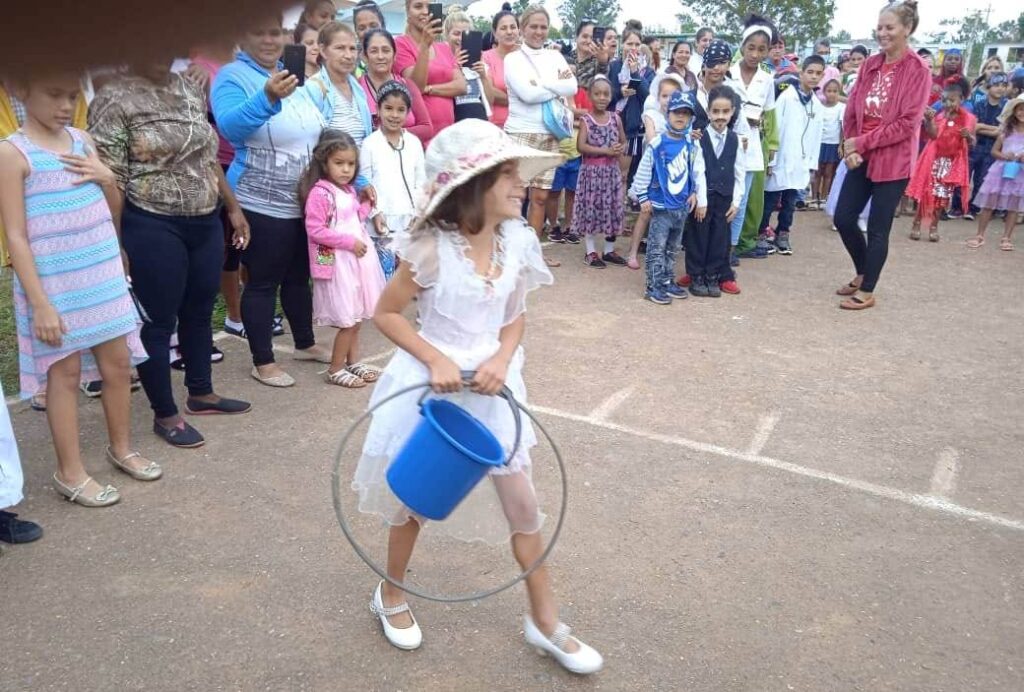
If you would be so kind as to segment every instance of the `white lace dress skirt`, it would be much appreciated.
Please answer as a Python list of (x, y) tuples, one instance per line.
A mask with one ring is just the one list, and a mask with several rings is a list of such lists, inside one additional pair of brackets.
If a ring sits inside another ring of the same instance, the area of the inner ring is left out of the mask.
[[(524, 295), (538, 284), (551, 282), (534, 234), (528, 230), (530, 239), (518, 235), (506, 242), (505, 281), (499, 279), (491, 290), (477, 292), (472, 275), (458, 275), (467, 269), (461, 262), (444, 260), (453, 256), (451, 247), (439, 247), (441, 269), (418, 272), (431, 290), (421, 292), (419, 302), (420, 335), (457, 364), (463, 370), (475, 370), (498, 351), (500, 327), (513, 321), (525, 308)], [(530, 451), (538, 441), (529, 419), (523, 414), (520, 445), (507, 465), (494, 468), (444, 522), (431, 522), (431, 530), (463, 541), (483, 541), (492, 545), (507, 542), (512, 534), (539, 532), (545, 518), (539, 507), (531, 478)], [(387, 484), (385, 472), (422, 418), (417, 403), (425, 388), (404, 393), (374, 412), (352, 484), (359, 497), (359, 511), (378, 515), (392, 526), (405, 524), (411, 517), (423, 524), (427, 521), (402, 504)], [(515, 445), (515, 419), (507, 401), (503, 397), (478, 395), (466, 389), (461, 393), (441, 396), (466, 409), (490, 430), (503, 447), (507, 459)], [(369, 401), (371, 408), (400, 390), (429, 382), (429, 369), (410, 354), (399, 350), (384, 370)], [(524, 353), (520, 346), (513, 357), (507, 370), (506, 385), (520, 403), (527, 404), (523, 375)], [(398, 244), (403, 257), (415, 267), (422, 266), (417, 249), (401, 238)], [(524, 267), (511, 253), (529, 252), (530, 267)], [(497, 309), (496, 317), (487, 326), (480, 321)], [(449, 239), (439, 245), (451, 245)]]

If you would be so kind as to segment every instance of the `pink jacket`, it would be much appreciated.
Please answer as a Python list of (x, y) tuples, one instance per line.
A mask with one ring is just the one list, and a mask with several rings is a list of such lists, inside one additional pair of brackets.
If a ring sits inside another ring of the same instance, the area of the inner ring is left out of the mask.
[(865, 158), (867, 165), (867, 176), (873, 183), (910, 179), (918, 152), (920, 132), (924, 111), (928, 104), (931, 87), (931, 73), (924, 61), (913, 50), (909, 50), (895, 66), (891, 92), (878, 128), (867, 134), (861, 134), (866, 98), (885, 59), (884, 53), (872, 55), (862, 65), (853, 89), (848, 98), (843, 127), (848, 139), (853, 137), (857, 152)]
[(371, 211), (367, 203), (360, 204), (354, 186), (338, 187), (323, 178), (312, 188), (305, 204), (305, 223), (307, 232), (310, 263), (310, 274), (313, 279), (325, 280), (333, 278), (336, 250), (353, 251), (357, 238), (368, 245), (371, 243), (363, 224)]

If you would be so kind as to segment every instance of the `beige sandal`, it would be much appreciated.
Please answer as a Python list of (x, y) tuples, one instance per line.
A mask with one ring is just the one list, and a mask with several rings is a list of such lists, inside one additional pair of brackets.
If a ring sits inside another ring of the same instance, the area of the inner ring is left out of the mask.
[(142, 455), (138, 452), (133, 451), (121, 459), (117, 459), (109, 446), (106, 449), (107, 460), (113, 465), (120, 470), (137, 480), (144, 481), (155, 481), (162, 477), (162, 467), (157, 463), (151, 460), (144, 468), (140, 469), (129, 466), (126, 462), (133, 458), (142, 458)]
[(366, 364), (358, 363), (347, 366), (347, 371), (360, 378), (367, 383), (372, 383), (377, 381), (382, 373), (382, 369)]
[(357, 389), (366, 387), (368, 382), (346, 369), (342, 369), (334, 373), (326, 372), (326, 378), (329, 383), (343, 387)]
[(251, 376), (256, 380), (262, 384), (273, 387), (281, 388), (292, 387), (295, 383), (295, 379), (286, 373), (274, 376), (262, 376), (259, 372), (258, 368), (254, 366), (251, 372)]
[(120, 495), (117, 489), (111, 485), (101, 486), (101, 490), (91, 497), (83, 494), (86, 487), (90, 482), (94, 482), (91, 477), (87, 477), (85, 481), (76, 487), (71, 487), (60, 481), (55, 473), (53, 477), (56, 486), (56, 490), (70, 502), (86, 507), (105, 507), (115, 504), (121, 500)]

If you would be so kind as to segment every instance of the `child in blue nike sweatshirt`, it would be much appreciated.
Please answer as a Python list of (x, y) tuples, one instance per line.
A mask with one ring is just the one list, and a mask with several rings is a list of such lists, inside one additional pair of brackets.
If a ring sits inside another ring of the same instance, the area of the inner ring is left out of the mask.
[(692, 95), (678, 91), (672, 94), (667, 110), (667, 128), (665, 133), (654, 138), (644, 152), (630, 192), (640, 201), (642, 209), (653, 214), (647, 239), (645, 299), (660, 305), (670, 304), (673, 298), (687, 298), (687, 291), (675, 283), (675, 257), (681, 243), (684, 226), (689, 213), (693, 213), (697, 221), (703, 221), (707, 208), (707, 196), (704, 159), (699, 143), (691, 139), (694, 106)]

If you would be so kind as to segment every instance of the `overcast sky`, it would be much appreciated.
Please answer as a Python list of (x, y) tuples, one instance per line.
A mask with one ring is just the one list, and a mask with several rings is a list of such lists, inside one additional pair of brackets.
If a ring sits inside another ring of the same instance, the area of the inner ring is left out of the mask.
[[(922, 36), (939, 28), (939, 21), (947, 16), (966, 14), (973, 10), (983, 10), (992, 5), (990, 23), (994, 25), (1006, 20), (1013, 19), (1021, 12), (1021, 5), (1012, 0), (948, 0), (940, 3), (921, 2), (923, 13), (918, 35)], [(624, 9), (619, 24), (629, 17), (639, 19), (646, 25), (661, 25), (671, 30), (677, 28), (675, 14), (680, 11), (681, 5), (677, 0), (620, 0), (620, 4)], [(854, 38), (869, 38), (877, 19), (877, 14), (866, 11), (870, 6), (879, 6), (883, 3), (860, 0), (837, 0), (833, 27), (847, 28)], [(496, 13), (504, 0), (480, 0), (472, 4), (467, 3), (471, 14), (486, 15)], [(560, 0), (548, 0), (545, 4), (550, 8), (557, 7)], [(948, 6), (949, 10), (945, 12), (932, 9), (937, 5)]]

